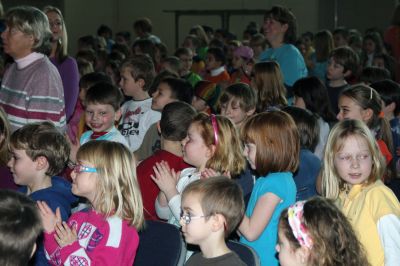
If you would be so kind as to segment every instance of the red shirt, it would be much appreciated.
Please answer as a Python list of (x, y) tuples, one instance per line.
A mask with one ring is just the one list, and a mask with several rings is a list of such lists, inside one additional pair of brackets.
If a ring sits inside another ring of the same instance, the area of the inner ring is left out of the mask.
[(169, 164), (170, 168), (176, 171), (180, 171), (191, 166), (184, 162), (182, 157), (179, 157), (167, 151), (163, 150), (158, 150), (151, 156), (140, 163), (137, 168), (137, 177), (139, 185), (141, 190), (143, 202), (145, 218), (147, 220), (159, 220), (156, 213), (155, 208), (155, 201), (157, 197), (160, 190), (151, 178), (150, 176), (154, 174), (153, 167), (157, 162), (165, 161)]

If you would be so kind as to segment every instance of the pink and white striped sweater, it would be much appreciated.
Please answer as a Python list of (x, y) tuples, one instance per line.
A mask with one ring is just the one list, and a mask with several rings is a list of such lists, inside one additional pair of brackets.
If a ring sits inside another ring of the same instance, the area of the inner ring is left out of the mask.
[(56, 68), (49, 60), (45, 55), (22, 68), (18, 68), (17, 63), (13, 63), (6, 71), (3, 78), (0, 90), (0, 104), (7, 114), (10, 121), (12, 132), (28, 123), (46, 121), (50, 121), (54, 123), (56, 127), (63, 131), (65, 130), (66, 123), (64, 97), (62, 82), (59, 74)]

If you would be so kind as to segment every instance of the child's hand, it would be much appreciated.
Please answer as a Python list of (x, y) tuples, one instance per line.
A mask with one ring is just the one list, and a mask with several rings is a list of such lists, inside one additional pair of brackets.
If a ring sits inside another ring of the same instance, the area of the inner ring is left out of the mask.
[(201, 178), (207, 178), (219, 176), (225, 176), (229, 178), (231, 178), (230, 173), (229, 171), (226, 171), (221, 174), (222, 173), (218, 172), (211, 168), (206, 168), (201, 174)]
[(69, 158), (72, 162), (76, 162), (76, 156), (77, 152), (80, 147), (80, 142), (78, 137), (77, 136), (75, 140), (71, 140), (68, 136), (69, 135), (65, 135), (66, 138), (70, 146), (70, 154)]
[(62, 248), (73, 243), (73, 242), (77, 241), (77, 233), (76, 228), (74, 225), (71, 229), (66, 222), (60, 222), (56, 224), (55, 230), (56, 232), (55, 239), (59, 246)]
[(43, 201), (37, 201), (37, 205), (39, 209), (40, 214), (43, 226), (44, 229), (46, 233), (51, 233), (54, 231), (56, 224), (62, 222), (60, 210), (59, 208), (56, 209), (56, 213), (54, 214), (53, 212), (47, 204)]
[(156, 164), (153, 168), (155, 175), (151, 175), (152, 180), (157, 184), (161, 191), (165, 193), (168, 199), (170, 199), (173, 195), (177, 194), (176, 187), (176, 185), (178, 181), (180, 176), (180, 172), (175, 172), (175, 170), (170, 168), (167, 162), (163, 161), (160, 163), (156, 163)]
[(207, 178), (219, 176), (221, 175), (220, 173), (211, 168), (207, 168), (201, 172), (201, 178)]

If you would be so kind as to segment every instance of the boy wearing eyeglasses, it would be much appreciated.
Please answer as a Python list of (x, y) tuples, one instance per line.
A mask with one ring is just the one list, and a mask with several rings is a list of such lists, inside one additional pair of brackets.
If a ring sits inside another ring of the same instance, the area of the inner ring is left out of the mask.
[[(69, 157), (70, 149), (69, 145), (63, 134), (59, 132), (51, 122), (44, 122), (40, 123), (28, 124), (12, 133), (10, 140), (11, 158), (7, 164), (13, 176), (14, 181), (17, 185), (21, 186), (19, 191), (28, 196), (35, 201), (45, 201), (53, 212), (59, 212), (63, 220), (67, 220), (71, 211), (71, 205), (78, 199), (71, 193), (71, 184), (62, 178), (57, 176), (65, 167)], [(35, 265), (47, 265), (42, 243), (38, 243), (38, 250), (35, 256)]]
[(221, 176), (207, 179), (201, 179), (193, 182), (186, 187), (182, 194), (182, 210), (180, 222), (183, 234), (187, 243), (198, 245), (202, 251), (191, 256), (185, 265), (189, 266), (200, 265), (216, 265), (220, 266), (227, 265), (246, 265), (239, 257), (238, 255), (227, 247), (225, 240), (235, 229), (243, 217), (244, 211), (244, 203), (241, 189), (234, 181), (226, 177)]

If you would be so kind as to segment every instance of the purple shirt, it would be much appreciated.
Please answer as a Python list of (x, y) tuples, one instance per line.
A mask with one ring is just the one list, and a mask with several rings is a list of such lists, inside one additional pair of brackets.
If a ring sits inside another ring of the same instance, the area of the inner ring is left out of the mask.
[(55, 65), (58, 70), (61, 77), (64, 90), (65, 111), (67, 122), (70, 119), (74, 111), (76, 103), (78, 98), (79, 92), (79, 73), (76, 61), (74, 58), (68, 56), (61, 64), (57, 62), (55, 58), (50, 58), (50, 61)]

